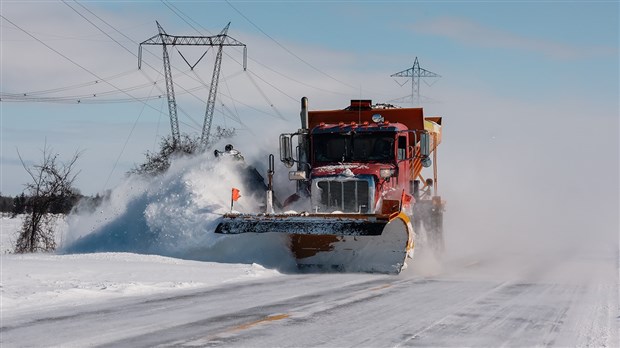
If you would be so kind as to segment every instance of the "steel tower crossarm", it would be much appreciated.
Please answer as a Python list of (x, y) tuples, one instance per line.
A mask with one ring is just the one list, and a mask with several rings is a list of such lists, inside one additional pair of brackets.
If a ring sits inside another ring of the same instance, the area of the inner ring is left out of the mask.
[(412, 67), (389, 76), (393, 77), (440, 77), (440, 75), (425, 69), (420, 68), (417, 56)]
[(182, 46), (238, 46), (244, 48), (243, 55), (243, 67), (245, 71), (247, 68), (247, 46), (235, 39), (227, 35), (227, 31), (230, 25), (230, 21), (228, 24), (220, 34), (212, 36), (186, 36), (170, 35), (166, 33), (158, 22), (156, 22), (160, 33), (140, 43), (138, 55), (138, 67), (141, 68), (142, 54), (142, 45), (159, 45)]

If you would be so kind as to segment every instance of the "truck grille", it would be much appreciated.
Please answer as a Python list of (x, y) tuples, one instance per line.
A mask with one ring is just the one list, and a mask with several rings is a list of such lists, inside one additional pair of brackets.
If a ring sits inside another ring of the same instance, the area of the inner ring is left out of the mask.
[(350, 213), (356, 213), (358, 212), (365, 213), (370, 212), (369, 181), (359, 180), (333, 181), (320, 181), (316, 184), (320, 190), (319, 202), (319, 207), (320, 211), (325, 212), (340, 211)]

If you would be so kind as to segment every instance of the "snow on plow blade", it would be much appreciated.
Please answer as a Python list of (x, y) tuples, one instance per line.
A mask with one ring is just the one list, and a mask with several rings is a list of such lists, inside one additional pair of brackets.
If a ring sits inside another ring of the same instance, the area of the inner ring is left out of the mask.
[(404, 267), (407, 256), (411, 256), (413, 249), (413, 231), (408, 217), (403, 213), (391, 215), (337, 214), (294, 214), (264, 215), (226, 214), (217, 227), (214, 233), (229, 234), (254, 233), (285, 233), (290, 235), (290, 247), (301, 269), (336, 270), (342, 271), (363, 272), (399, 273)]

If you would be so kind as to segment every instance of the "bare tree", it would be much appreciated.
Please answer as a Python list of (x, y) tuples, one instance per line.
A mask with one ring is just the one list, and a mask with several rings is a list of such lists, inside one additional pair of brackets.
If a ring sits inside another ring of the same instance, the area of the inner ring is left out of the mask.
[(43, 251), (53, 251), (56, 247), (54, 232), (54, 216), (49, 214), (50, 208), (73, 196), (76, 192), (72, 186), (74, 181), (79, 173), (73, 173), (75, 164), (80, 155), (77, 151), (68, 162), (60, 162), (58, 154), (53, 154), (52, 150), (46, 145), (42, 151), (42, 161), (38, 164), (27, 166), (18, 151), (18, 155), (24, 168), (32, 180), (30, 183), (25, 184), (25, 190), (30, 198), (27, 202), (28, 212), (24, 220), (15, 245), (15, 252), (20, 253)]

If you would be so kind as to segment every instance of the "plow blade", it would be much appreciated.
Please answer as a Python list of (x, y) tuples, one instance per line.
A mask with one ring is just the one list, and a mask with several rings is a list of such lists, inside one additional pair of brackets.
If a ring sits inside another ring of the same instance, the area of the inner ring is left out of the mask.
[(254, 215), (236, 214), (226, 214), (214, 232), (224, 234), (259, 233), (284, 233), (289, 235), (290, 247), (300, 269), (319, 270), (334, 270), (356, 272), (398, 273), (403, 269), (407, 257), (413, 254), (413, 231), (408, 217), (403, 212), (392, 216), (383, 215), (337, 214)]

